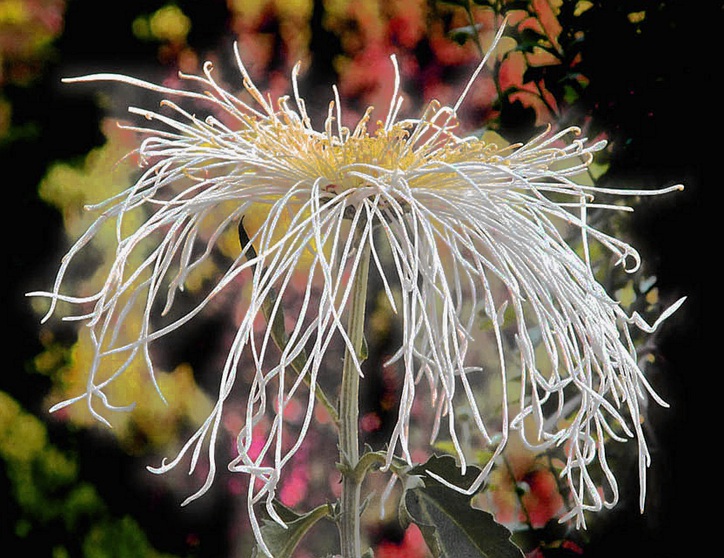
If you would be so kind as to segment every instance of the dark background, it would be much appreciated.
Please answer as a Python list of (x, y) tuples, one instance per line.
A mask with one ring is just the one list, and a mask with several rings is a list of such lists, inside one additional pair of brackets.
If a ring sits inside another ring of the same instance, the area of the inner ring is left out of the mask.
[[(713, 80), (721, 65), (718, 51), (713, 47), (709, 24), (722, 22), (719, 2), (638, 2), (649, 9), (642, 34), (623, 32), (614, 1), (598, 3), (600, 19), (587, 37), (584, 63), (591, 82), (584, 99), (600, 126), (620, 140), (606, 182), (652, 188), (678, 183), (687, 185), (683, 193), (647, 200), (630, 220), (635, 241), (649, 267), (657, 275), (660, 291), (672, 300), (687, 294), (687, 305), (667, 323), (661, 338), (660, 372), (654, 384), (672, 409), (653, 413), (655, 423), (646, 513), (642, 517), (635, 502), (616, 509), (607, 518), (611, 528), (598, 530), (584, 555), (590, 557), (627, 556), (662, 557), (709, 555), (723, 542), (712, 528), (718, 523), (718, 500), (721, 494), (718, 451), (719, 424), (707, 418), (712, 381), (720, 376), (720, 354), (703, 338), (702, 277), (717, 273), (721, 237), (704, 208), (704, 188), (709, 188), (707, 209), (715, 204), (721, 184), (705, 171), (706, 151), (715, 145), (714, 134), (721, 112), (721, 94)], [(57, 55), (38, 82), (27, 88), (8, 87), (5, 93), (12, 101), (15, 121), (33, 123), (39, 132), (36, 136), (7, 145), (0, 150), (7, 266), (3, 277), (6, 360), (0, 379), (0, 387), (40, 417), (46, 412), (39, 403), (49, 388), (47, 378), (27, 372), (30, 360), (40, 352), (37, 317), (31, 312), (23, 293), (31, 289), (46, 288), (64, 242), (59, 214), (37, 198), (37, 186), (52, 161), (81, 157), (103, 140), (97, 125), (101, 114), (91, 92), (68, 91), (58, 85), (59, 78), (79, 67), (132, 70), (155, 59), (155, 45), (138, 42), (129, 31), (135, 14), (157, 8), (162, 2), (74, 0), (68, 3), (65, 31), (56, 42)], [(80, 447), (97, 466), (87, 468), (111, 505), (133, 512), (159, 547), (174, 552), (174, 539), (185, 527), (174, 528), (163, 514), (148, 515), (134, 506), (126, 490), (116, 491), (129, 459), (114, 448), (81, 441)], [(194, 23), (188, 42), (200, 52), (221, 44), (225, 37), (225, 2), (177, 2)], [(209, 516), (197, 530), (210, 535), (221, 522)], [(621, 493), (638, 499), (637, 479), (634, 474)], [(208, 546), (205, 555), (223, 555), (223, 543)], [(706, 307), (719, 306), (719, 294), (710, 292)]]

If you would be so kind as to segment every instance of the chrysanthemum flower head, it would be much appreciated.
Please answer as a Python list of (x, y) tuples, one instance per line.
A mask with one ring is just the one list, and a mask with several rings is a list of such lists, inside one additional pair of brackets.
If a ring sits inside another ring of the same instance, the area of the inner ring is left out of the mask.
[[(431, 102), (418, 118), (401, 119), (398, 82), (385, 121), (371, 122), (369, 110), (354, 128), (344, 127), (336, 88), (322, 129), (314, 129), (298, 89), (295, 67), (292, 97), (271, 101), (255, 87), (235, 50), (247, 101), (228, 92), (215, 81), (209, 63), (201, 76), (181, 75), (190, 89), (173, 89), (118, 75), (98, 74), (68, 81), (110, 80), (138, 86), (166, 96), (159, 111), (130, 107), (130, 112), (153, 124), (131, 127), (144, 135), (138, 151), (146, 167), (134, 186), (96, 208), (102, 214), (65, 256), (52, 292), (38, 293), (51, 299), (50, 315), (61, 300), (90, 309), (74, 319), (85, 321), (96, 349), (86, 391), (54, 408), (84, 401), (102, 422), (101, 409), (116, 409), (103, 390), (139, 356), (155, 375), (149, 345), (188, 323), (224, 291), (236, 287), (244, 276), (251, 282), (246, 312), (240, 319), (220, 375), (217, 401), (210, 415), (173, 460), (152, 470), (164, 473), (189, 456), (192, 471), (205, 450), (209, 460), (208, 479), (190, 501), (208, 490), (216, 473), (215, 443), (244, 354), (254, 364), (231, 470), (250, 474), (248, 506), (256, 533), (255, 504), (262, 502), (275, 518), (271, 503), (284, 467), (301, 446), (312, 421), (319, 375), (333, 339), (341, 339), (355, 356), (343, 316), (364, 251), (368, 251), (390, 307), (399, 316), (402, 343), (393, 358), (403, 375), (397, 420), (388, 442), (388, 462), (397, 456), (410, 461), (410, 413), (421, 383), (428, 385), (435, 417), (431, 440), (444, 431), (465, 468), (458, 415), (462, 407), (485, 441), (497, 440), (496, 456), (516, 429), (532, 448), (565, 447), (567, 462), (562, 473), (574, 499), (571, 516), (615, 504), (619, 493), (606, 458), (604, 439), (637, 440), (643, 500), (649, 456), (640, 420), (640, 401), (655, 396), (639, 364), (629, 328), (652, 330), (637, 314), (629, 316), (596, 280), (588, 259), (588, 242), (599, 242), (630, 270), (639, 267), (639, 256), (630, 245), (594, 228), (586, 219), (591, 208), (626, 210), (622, 205), (597, 204), (594, 196), (663, 193), (679, 187), (656, 191), (604, 190), (577, 181), (605, 142), (587, 142), (576, 128), (549, 130), (524, 144), (500, 146), (457, 134), (456, 116), (477, 71), (453, 107)], [(62, 280), (73, 260), (104, 223), (117, 223), (117, 249), (103, 286), (93, 296), (75, 297), (61, 293)], [(190, 310), (175, 312), (175, 297), (192, 271), (212, 256), (217, 241), (240, 224), (249, 241)], [(493, 366), (473, 360), (482, 314), (489, 319)], [(478, 381), (487, 374), (501, 378), (502, 394), (491, 417)], [(285, 408), (294, 399), (306, 410), (295, 438), (285, 427)], [(303, 269), (307, 280), (293, 311), (283, 305), (294, 274)], [(143, 316), (134, 342), (119, 334), (126, 318), (139, 307)], [(290, 327), (278, 352), (271, 350), (282, 311)], [(496, 459), (490, 459), (473, 485), (456, 489), (472, 492), (480, 488)], [(210, 113), (204, 118), (181, 107), (181, 102), (206, 103)], [(127, 214), (143, 210), (144, 219), (129, 232), (122, 226)], [(567, 242), (564, 231), (577, 230), (582, 255)], [(508, 380), (516, 376), (522, 387), (514, 399), (507, 392)], [(603, 491), (590, 471), (594, 465), (609, 488)], [(254, 333), (261, 313), (267, 325), (261, 336)], [(674, 312), (680, 300), (660, 317)]]

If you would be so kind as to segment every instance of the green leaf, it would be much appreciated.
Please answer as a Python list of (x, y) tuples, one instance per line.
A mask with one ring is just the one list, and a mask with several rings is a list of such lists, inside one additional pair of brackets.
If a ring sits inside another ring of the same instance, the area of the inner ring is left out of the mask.
[[(273, 339), (281, 351), (285, 348), (289, 341), (288, 335), (285, 328), (284, 322), (285, 322), (283, 306), (279, 306), (276, 312), (274, 312), (278, 297), (276, 290), (272, 287), (269, 291), (268, 296), (262, 301), (262, 312), (267, 322), (271, 322), (271, 333)], [(249, 261), (255, 259), (257, 254), (253, 245), (243, 225), (243, 215), (239, 222), (238, 229), (239, 239), (242, 250), (247, 248)], [(300, 374), (306, 362), (306, 355), (302, 353), (290, 364)]]
[[(281, 304), (274, 313), (278, 295), (273, 286), (269, 291), (267, 296), (262, 303), (262, 312), (267, 323), (271, 322), (271, 335), (279, 350), (284, 351), (290, 341), (285, 328), (284, 308)], [(257, 254), (249, 236), (243, 224), (244, 219), (243, 215), (238, 224), (238, 234), (241, 250), (247, 249), (247, 259), (252, 260), (256, 258)], [(336, 409), (331, 403), (319, 385), (316, 385), (315, 396), (325, 408), (336, 425), (339, 421)], [(307, 362), (307, 353), (303, 350), (291, 361), (291, 366), (296, 373), (301, 375)], [(364, 361), (367, 357), (367, 346), (365, 341), (364, 348), (364, 354), (359, 357)], [(304, 381), (309, 385), (310, 377), (305, 375)]]
[[(274, 558), (291, 558), (298, 544), (307, 533), (320, 519), (330, 516), (330, 506), (326, 504), (321, 505), (306, 513), (301, 515), (286, 507), (278, 501), (274, 501), (274, 508), (278, 515), (286, 524), (286, 528), (270, 518), (264, 519), (261, 529), (263, 539)], [(266, 555), (257, 544), (253, 551), (252, 558), (260, 558)]]
[(369, 346), (365, 337), (363, 335), (362, 340), (362, 345), (359, 347), (357, 356), (360, 364), (368, 359), (369, 355)]
[(453, 556), (457, 558), (523, 558), (523, 553), (510, 539), (511, 534), (509, 530), (495, 521), (492, 515), (472, 506), (471, 498), (439, 482), (429, 474), (431, 472), (462, 488), (469, 486), (480, 471), (474, 467), (468, 467), (464, 476), (451, 456), (433, 456), (428, 462), (411, 470), (410, 474), (419, 480), (419, 485), (408, 487), (401, 501), (401, 516), (404, 526), (413, 523), (419, 527), (427, 544), (435, 558)]

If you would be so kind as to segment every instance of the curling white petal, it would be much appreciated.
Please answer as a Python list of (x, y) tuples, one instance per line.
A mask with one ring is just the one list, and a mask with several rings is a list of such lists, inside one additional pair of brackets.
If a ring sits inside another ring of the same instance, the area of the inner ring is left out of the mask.
[[(250, 474), (248, 503), (251, 526), (263, 552), (268, 552), (256, 514), (259, 505), (280, 523), (271, 503), (285, 466), (300, 449), (312, 422), (318, 378), (333, 339), (342, 339), (359, 373), (363, 372), (343, 319), (360, 256), (359, 243), (367, 243), (387, 300), (401, 322), (401, 345), (388, 361), (401, 368), (402, 382), (397, 420), (388, 441), (386, 469), (397, 454), (410, 463), (412, 415), (421, 380), (426, 380), (434, 411), (431, 439), (447, 435), (465, 469), (467, 460), (462, 441), (468, 436), (459, 418), (461, 402), (470, 410), (471, 424), (485, 442), (498, 441), (493, 454), (471, 486), (453, 488), (471, 494), (482, 485), (514, 430), (536, 450), (565, 445), (566, 463), (562, 472), (574, 503), (570, 516), (584, 526), (584, 511), (614, 505), (620, 495), (603, 440), (637, 439), (642, 503), (649, 456), (640, 422), (640, 400), (650, 396), (660, 403), (638, 362), (629, 326), (651, 333), (684, 302), (678, 300), (650, 326), (636, 313), (629, 317), (594, 278), (587, 244), (597, 241), (631, 272), (641, 264), (634, 248), (588, 223), (591, 211), (628, 210), (626, 206), (595, 201), (595, 196), (656, 195), (680, 189), (677, 185), (657, 191), (604, 189), (575, 182), (605, 142), (588, 143), (577, 128), (547, 130), (526, 143), (495, 149), (476, 138), (456, 136), (453, 120), (492, 50), (476, 69), (452, 108), (431, 103), (419, 118), (398, 120), (401, 104), (399, 69), (394, 57), (395, 82), (386, 118), (376, 133), (369, 133), (369, 109), (352, 131), (342, 126), (341, 99), (335, 86), (323, 131), (314, 130), (298, 86), (299, 65), (292, 72), (293, 103), (283, 97), (274, 104), (254, 86), (235, 44), (234, 53), (244, 86), (258, 106), (253, 107), (223, 89), (213, 78), (211, 64), (205, 64), (202, 76), (178, 76), (203, 92), (174, 89), (115, 74), (95, 74), (67, 82), (116, 81), (168, 96), (158, 111), (130, 108), (148, 124), (127, 127), (144, 135), (137, 151), (147, 168), (131, 188), (92, 208), (103, 212), (65, 256), (51, 291), (29, 294), (51, 298), (47, 319), (61, 301), (82, 306), (95, 352), (85, 392), (53, 407), (53, 411), (84, 400), (95, 417), (107, 422), (93, 406), (98, 400), (108, 411), (117, 409), (102, 391), (140, 354), (160, 395), (148, 346), (188, 323), (244, 277), (251, 285), (246, 314), (241, 318), (221, 370), (216, 406), (175, 457), (150, 470), (162, 474), (188, 458), (192, 472), (204, 454), (210, 466), (202, 486), (187, 502), (209, 490), (216, 472), (216, 443), (225, 406), (235, 384), (243, 354), (253, 362), (242, 424), (229, 470)], [(267, 208), (262, 224), (209, 290), (189, 308), (178, 310), (178, 296), (191, 272), (209, 260), (223, 235), (261, 203)], [(85, 297), (60, 293), (70, 266), (105, 223), (116, 221), (117, 248), (106, 278), (97, 293)], [(303, 267), (308, 277), (279, 358), (272, 358), (273, 328), (296, 272)], [(489, 318), (494, 365), (481, 366), (474, 351), (481, 310)], [(498, 377), (502, 392), (495, 414), (481, 400), (478, 378)], [(293, 441), (286, 438), (286, 407), (292, 399), (301, 400), (305, 415)], [(142, 317), (136, 340), (122, 336), (124, 324), (137, 311)], [(612, 496), (602, 499), (589, 466), (598, 465)], [(583, 248), (582, 259), (570, 245), (561, 229), (578, 231)], [(127, 215), (145, 210), (145, 221), (124, 235)], [(507, 384), (517, 374), (522, 389), (518, 402), (511, 402)], [(267, 326), (259, 335), (254, 326), (256, 316), (269, 311)], [(100, 381), (96, 374), (110, 359), (119, 364)], [(306, 355), (300, 375), (290, 373), (302, 355)], [(211, 112), (201, 120), (194, 115), (201, 104)], [(215, 219), (211, 234), (202, 235), (203, 224)], [(200, 103), (186, 109), (180, 103)]]

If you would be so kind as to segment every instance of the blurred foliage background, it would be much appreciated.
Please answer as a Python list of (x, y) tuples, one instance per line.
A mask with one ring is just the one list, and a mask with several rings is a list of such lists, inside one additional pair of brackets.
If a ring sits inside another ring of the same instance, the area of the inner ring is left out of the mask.
[[(671, 299), (686, 294), (690, 300), (667, 328), (656, 352), (657, 374), (652, 381), (673, 409), (652, 409), (652, 460), (646, 514), (638, 514), (636, 475), (625, 481), (623, 505), (599, 519), (582, 546), (551, 549), (544, 556), (611, 556), (675, 556), (678, 543), (692, 548), (702, 536), (700, 500), (708, 494), (698, 473), (708, 457), (706, 443), (692, 453), (690, 437), (703, 412), (699, 393), (712, 364), (705, 366), (700, 313), (701, 278), (710, 264), (692, 259), (692, 248), (706, 240), (702, 217), (703, 153), (712, 118), (721, 111), (712, 87), (715, 65), (705, 29), (722, 16), (717, 2), (619, 0), (371, 0), (131, 0), (100, 2), (89, 0), (0, 0), (0, 152), (6, 200), (4, 225), (9, 247), (9, 272), (5, 271), (6, 365), (0, 380), (0, 540), (41, 556), (232, 556), (245, 546), (234, 478), (188, 509), (177, 506), (189, 479), (152, 480), (144, 468), (203, 416), (209, 404), (203, 389), (213, 387), (204, 357), (217, 351), (227, 321), (210, 317), (206, 328), (171, 359), (161, 380), (168, 400), (184, 403), (166, 408), (145, 384), (124, 383), (125, 396), (138, 402), (138, 411), (115, 421), (113, 432), (95, 426), (81, 406), (50, 418), (47, 407), (80, 384), (89, 350), (71, 327), (44, 328), (24, 292), (49, 288), (59, 257), (87, 223), (81, 208), (133, 182), (135, 161), (118, 162), (134, 141), (107, 118), (125, 116), (125, 106), (143, 101), (110, 88), (63, 86), (59, 78), (97, 71), (116, 71), (156, 81), (172, 79), (177, 71), (196, 72), (205, 59), (213, 60), (228, 83), (236, 83), (229, 55), (236, 40), (254, 78), (275, 95), (287, 90), (292, 65), (303, 61), (302, 91), (313, 113), (326, 110), (332, 83), (338, 83), (349, 115), (360, 114), (369, 103), (383, 109), (391, 92), (390, 53), (398, 54), (410, 114), (431, 98), (450, 101), (491, 40), (495, 23), (508, 13), (512, 29), (466, 103), (464, 120), (477, 128), (487, 126), (511, 141), (525, 139), (546, 123), (582, 125), (589, 137), (607, 136), (611, 145), (597, 165), (601, 185), (654, 188), (680, 182), (687, 185), (684, 194), (649, 200), (620, 226), (641, 250), (659, 291)], [(523, 505), (543, 515), (526, 517), (539, 528), (548, 520), (550, 481), (538, 465), (521, 457), (497, 483), (504, 487), (524, 474), (531, 491), (524, 501), (500, 491), (497, 510), (515, 523)], [(377, 556), (423, 556), (418, 536), (382, 530), (374, 534)], [(363, 415), (364, 426), (372, 437), (394, 405), (385, 405), (386, 382), (395, 382), (383, 374), (367, 394), (380, 404)], [(316, 477), (308, 461), (293, 470), (285, 497), (290, 504), (309, 499)], [(623, 284), (628, 303), (654, 304), (649, 289)]]

